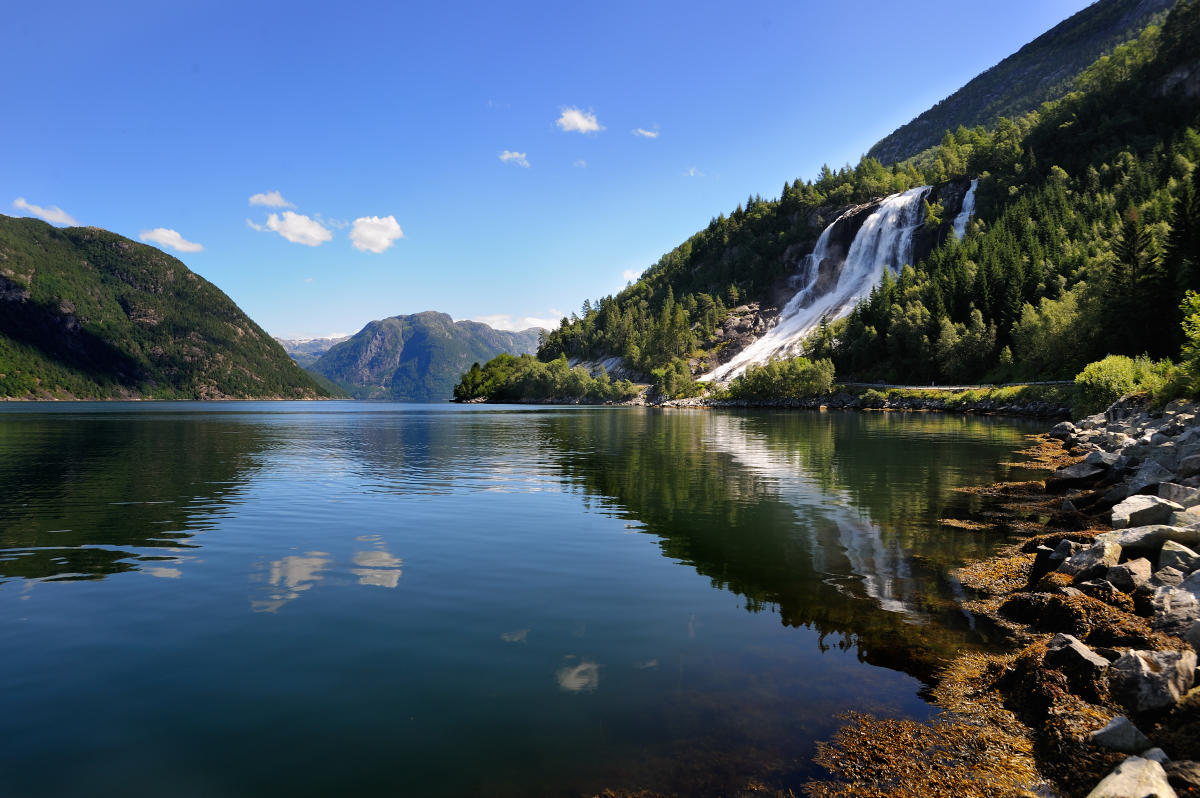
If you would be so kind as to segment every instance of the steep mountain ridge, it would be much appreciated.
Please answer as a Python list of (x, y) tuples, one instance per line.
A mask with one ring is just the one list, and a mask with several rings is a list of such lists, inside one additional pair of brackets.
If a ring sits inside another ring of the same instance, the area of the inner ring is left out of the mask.
[(1043, 34), (994, 66), (974, 78), (958, 90), (878, 142), (869, 151), (867, 155), (887, 164), (903, 160), (939, 143), (946, 131), (962, 126), (991, 125), (1001, 116), (1014, 117), (1036, 109), (1043, 103), (1064, 96), (1080, 72), (1118, 45), (1133, 38), (1149, 24), (1158, 21), (1173, 4), (1173, 0), (1099, 0)]
[(457, 380), (474, 362), (484, 362), (502, 353), (525, 354), (536, 351), (541, 330), (537, 328), (515, 331), (496, 330), (483, 323), (467, 320), (456, 322), (446, 313), (427, 311), (373, 321), (347, 340), (333, 346), (310, 367), (311, 371), (346, 389), (356, 398), (433, 402), (450, 400)]
[(157, 249), (95, 227), (56, 228), (40, 220), (0, 215), (0, 398), (98, 398), (212, 399), (233, 398), (319, 398), (328, 394), (222, 292), (178, 260)]

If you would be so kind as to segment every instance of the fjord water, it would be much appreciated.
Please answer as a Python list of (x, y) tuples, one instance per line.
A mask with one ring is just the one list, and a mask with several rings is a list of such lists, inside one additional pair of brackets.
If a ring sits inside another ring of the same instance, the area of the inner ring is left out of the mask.
[(20, 796), (592, 795), (608, 787), (718, 796), (757, 781), (795, 788), (816, 771), (809, 763), (815, 741), (830, 736), (846, 709), (925, 718), (920, 679), (943, 657), (988, 639), (957, 606), (951, 567), (995, 548), (998, 537), (938, 524), (980, 510), (960, 488), (1014, 476), (1004, 462), (1039, 425), (959, 416), (327, 403), (8, 405), (0, 409), (0, 676), (5, 686), (0, 726), (3, 793)]

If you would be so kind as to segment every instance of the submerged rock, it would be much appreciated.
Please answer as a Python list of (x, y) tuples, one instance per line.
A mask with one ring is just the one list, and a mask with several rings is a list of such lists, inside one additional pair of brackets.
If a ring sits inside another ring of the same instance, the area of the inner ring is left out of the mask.
[(1194, 684), (1194, 672), (1196, 665), (1196, 652), (1160, 651), (1129, 651), (1109, 666), (1109, 683), (1114, 696), (1130, 711), (1137, 713), (1173, 706)]

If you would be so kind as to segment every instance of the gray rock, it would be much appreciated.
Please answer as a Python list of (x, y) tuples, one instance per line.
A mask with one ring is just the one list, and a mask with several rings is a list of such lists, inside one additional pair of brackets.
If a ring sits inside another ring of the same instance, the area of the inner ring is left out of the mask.
[(1126, 716), (1116, 716), (1108, 724), (1102, 728), (1092, 732), (1089, 736), (1092, 742), (1099, 746), (1126, 753), (1137, 753), (1143, 751), (1151, 746), (1151, 742)]
[(1101, 533), (1094, 538), (1096, 542), (1114, 542), (1121, 546), (1124, 552), (1151, 555), (1157, 554), (1158, 551), (1168, 539), (1189, 546), (1200, 545), (1200, 528), (1195, 529), (1156, 524), (1111, 532)]
[(1062, 596), (1070, 598), (1073, 597), (1080, 597), (1085, 595), (1084, 592), (1077, 588), (1070, 586), (1064, 586), (1059, 591)]
[(1073, 501), (1065, 498), (1061, 506), (1061, 511), (1065, 513), (1072, 513), (1077, 512), (1077, 508)]
[(1150, 439), (1150, 445), (1159, 446), (1169, 442), (1173, 443), (1171, 436), (1160, 431), (1153, 434)]
[(1164, 543), (1159, 556), (1159, 566), (1175, 568), (1184, 574), (1188, 574), (1200, 567), (1200, 554), (1185, 546), (1169, 539)]
[(1085, 548), (1085, 544), (1067, 539), (1062, 539), (1055, 548), (1049, 559), (1056, 560), (1060, 562), (1081, 551)]
[(1128, 435), (1120, 432), (1109, 432), (1100, 436), (1097, 442), (1104, 449), (1111, 452), (1120, 452), (1130, 446), (1133, 441)]
[(1106, 576), (1107, 580), (1115, 587), (1127, 593), (1132, 591), (1149, 581), (1152, 571), (1152, 566), (1149, 560), (1145, 558), (1136, 558), (1109, 568)]
[(1075, 554), (1063, 561), (1058, 570), (1071, 576), (1077, 581), (1085, 581), (1107, 573), (1107, 569), (1119, 563), (1122, 549), (1119, 544), (1109, 541), (1101, 541)]
[(1185, 788), (1200, 789), (1200, 762), (1188, 760), (1168, 762), (1164, 767), (1170, 784), (1178, 788)]
[(1053, 475), (1046, 480), (1047, 489), (1063, 489), (1073, 487), (1081, 487), (1100, 480), (1106, 473), (1107, 469), (1081, 462), (1076, 464), (1058, 469)]
[(1140, 754), (1142, 758), (1155, 761), (1165, 766), (1170, 760), (1163, 749), (1157, 747), (1153, 747), (1144, 751)]
[(1200, 453), (1182, 458), (1177, 465), (1177, 470), (1180, 476), (1187, 477), (1200, 474)]
[(1189, 690), (1194, 682), (1194, 672), (1196, 665), (1196, 651), (1129, 651), (1109, 666), (1109, 684), (1113, 694), (1133, 714), (1172, 706)]
[(1087, 798), (1177, 798), (1177, 793), (1170, 785), (1162, 765), (1155, 761), (1132, 755), (1119, 765), (1088, 793)]
[(1172, 482), (1161, 482), (1158, 487), (1158, 493), (1159, 497), (1175, 502), (1186, 509), (1200, 504), (1200, 489), (1185, 486)]
[(1048, 667), (1054, 668), (1068, 674), (1077, 674), (1082, 676), (1093, 677), (1100, 674), (1109, 667), (1109, 662), (1072, 635), (1059, 633), (1049, 641), (1043, 662)]
[(1087, 430), (1095, 430), (1103, 428), (1106, 424), (1106, 420), (1103, 413), (1088, 416), (1082, 419), (1076, 425), (1078, 429)]
[(1066, 440), (1080, 430), (1070, 421), (1062, 421), (1055, 425), (1047, 434), (1051, 437), (1061, 440)]
[(1200, 507), (1191, 507), (1172, 514), (1167, 523), (1172, 526), (1187, 527), (1200, 524)]
[(1196, 620), (1184, 636), (1185, 641), (1189, 643), (1194, 649), (1200, 652), (1200, 620)]
[[(1148, 488), (1156, 486), (1164, 481), (1169, 481), (1175, 479), (1175, 474), (1158, 461), (1151, 461), (1143, 464), (1127, 483), (1131, 493), (1139, 493)], [(1161, 454), (1162, 446), (1154, 449)], [(1150, 520), (1142, 523), (1155, 523)], [(1173, 451), (1170, 458), (1174, 458)]]
[(1162, 523), (1170, 518), (1173, 513), (1184, 509), (1182, 506), (1172, 501), (1155, 496), (1133, 495), (1118, 504), (1112, 509), (1112, 525), (1114, 529), (1121, 529)]
[(1160, 569), (1153, 574), (1148, 584), (1156, 588), (1165, 587), (1178, 587), (1184, 580), (1184, 574), (1174, 568), (1168, 567)]
[(1100, 451), (1095, 451), (1087, 455), (1083, 462), (1088, 465), (1107, 468), (1121, 467), (1118, 465), (1124, 459), (1120, 454), (1112, 452)]
[(1151, 623), (1152, 628), (1181, 638), (1188, 633), (1196, 620), (1200, 620), (1200, 591), (1188, 589), (1190, 580), (1184, 580), (1178, 587), (1162, 586), (1155, 591), (1152, 601), (1154, 613)]

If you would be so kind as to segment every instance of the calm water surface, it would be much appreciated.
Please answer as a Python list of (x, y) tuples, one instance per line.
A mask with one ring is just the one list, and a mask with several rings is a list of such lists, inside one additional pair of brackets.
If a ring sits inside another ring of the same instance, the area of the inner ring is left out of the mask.
[(995, 548), (998, 537), (940, 527), (936, 519), (979, 511), (957, 487), (1021, 476), (998, 464), (1044, 426), (954, 416), (784, 412), (664, 412), (635, 408), (458, 407), (325, 402), (303, 403), (5, 405), (0, 415), (0, 795), (462, 796), (591, 795), (609, 787), (719, 796), (754, 780), (794, 789), (812, 775), (812, 745), (836, 729), (835, 714), (852, 709), (924, 718), (920, 679), (942, 658), (967, 646), (987, 646), (987, 633), (959, 610), (949, 568)]

